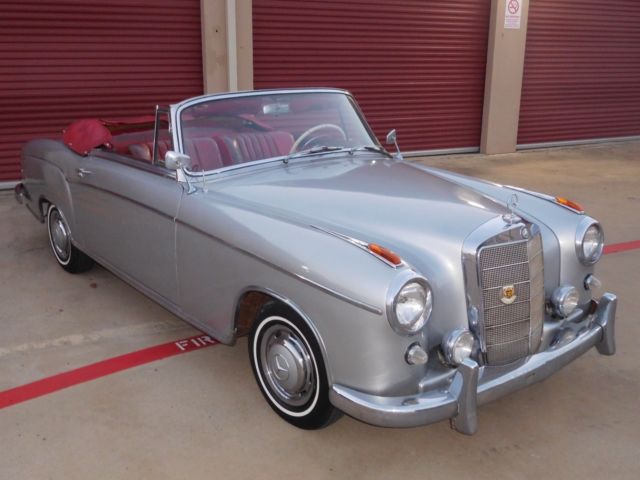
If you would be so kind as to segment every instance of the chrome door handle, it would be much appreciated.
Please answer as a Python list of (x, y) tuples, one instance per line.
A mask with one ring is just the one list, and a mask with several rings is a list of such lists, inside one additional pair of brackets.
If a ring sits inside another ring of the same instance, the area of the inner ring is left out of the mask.
[(89, 170), (82, 168), (78, 168), (76, 171), (78, 176), (82, 178), (86, 176), (88, 176), (92, 174), (93, 172)]

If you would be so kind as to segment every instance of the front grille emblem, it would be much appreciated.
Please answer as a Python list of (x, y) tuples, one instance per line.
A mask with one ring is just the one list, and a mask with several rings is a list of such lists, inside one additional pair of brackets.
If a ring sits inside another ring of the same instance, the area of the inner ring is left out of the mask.
[(517, 298), (517, 296), (515, 293), (515, 286), (513, 285), (506, 285), (502, 287), (502, 298), (500, 299), (502, 303), (508, 305), (514, 303)]

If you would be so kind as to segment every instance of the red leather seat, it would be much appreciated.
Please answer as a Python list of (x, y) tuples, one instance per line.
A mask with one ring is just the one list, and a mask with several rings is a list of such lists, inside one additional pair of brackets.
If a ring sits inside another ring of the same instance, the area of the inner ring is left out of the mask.
[[(145, 161), (150, 162), (152, 161), (153, 141), (150, 142), (138, 143), (128, 145), (128, 151), (134, 158)], [(160, 160), (164, 160), (166, 153), (171, 147), (171, 140), (158, 140), (158, 156)]]
[[(171, 149), (171, 140), (159, 140), (158, 143), (158, 155), (160, 160), (164, 160), (167, 151)], [(153, 146), (153, 142), (149, 142), (148, 145), (151, 151), (152, 151)]]
[(185, 143), (186, 149), (186, 153), (191, 157), (191, 171), (208, 171), (223, 167), (222, 156), (218, 144), (211, 138), (206, 137), (204, 138), (194, 138), (186, 139)]
[(240, 163), (286, 155), (289, 153), (294, 141), (292, 135), (287, 132), (281, 131), (274, 131), (272, 132), (263, 132), (243, 133), (232, 136), (226, 135), (215, 138), (222, 150), (227, 151), (230, 157), (231, 163)]

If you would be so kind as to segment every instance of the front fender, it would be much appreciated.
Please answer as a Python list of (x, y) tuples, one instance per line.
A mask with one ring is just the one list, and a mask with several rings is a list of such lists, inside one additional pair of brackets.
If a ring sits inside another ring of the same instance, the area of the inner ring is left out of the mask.
[(295, 305), (312, 324), (323, 347), (330, 381), (373, 393), (414, 386), (424, 375), (424, 369), (410, 366), (404, 361), (404, 354), (411, 343), (421, 339), (420, 335), (411, 338), (398, 335), (391, 328), (386, 317), (385, 306), (387, 291), (398, 271), (354, 245), (312, 227), (298, 224), (220, 201), (204, 201), (195, 194), (183, 199), (177, 227), (177, 250), (181, 305), (209, 331), (221, 339), (232, 342), (237, 298), (250, 287), (274, 293)]

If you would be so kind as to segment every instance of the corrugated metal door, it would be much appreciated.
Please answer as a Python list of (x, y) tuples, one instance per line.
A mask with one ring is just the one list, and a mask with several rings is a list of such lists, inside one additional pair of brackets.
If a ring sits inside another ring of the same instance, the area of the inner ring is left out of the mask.
[(72, 120), (85, 117), (116, 117), (151, 114), (156, 103), (168, 103), (203, 93), (200, 6), (199, 0), (166, 1), (118, 0), (21, 0), (1, 3), (0, 12), (0, 181), (19, 179), (19, 153), (22, 144), (30, 138), (56, 135)]
[(522, 144), (640, 135), (640, 3), (636, 0), (619, 0), (612, 2), (597, 0), (535, 0), (530, 3), (518, 140)]
[(256, 88), (315, 86), (347, 88), (355, 95), (379, 139), (383, 140), (388, 129), (397, 128), (400, 145), (404, 152), (444, 148), (477, 147), (480, 142), (490, 8), (491, 0), (450, 0), (441, 2), (418, 0), (304, 0), (253, 0), (254, 82)]

